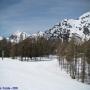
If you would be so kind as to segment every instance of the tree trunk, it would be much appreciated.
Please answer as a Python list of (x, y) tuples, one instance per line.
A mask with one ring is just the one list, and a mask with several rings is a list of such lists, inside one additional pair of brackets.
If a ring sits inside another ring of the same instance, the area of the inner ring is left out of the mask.
[(86, 82), (85, 81), (85, 56), (84, 54), (82, 61), (82, 83)]

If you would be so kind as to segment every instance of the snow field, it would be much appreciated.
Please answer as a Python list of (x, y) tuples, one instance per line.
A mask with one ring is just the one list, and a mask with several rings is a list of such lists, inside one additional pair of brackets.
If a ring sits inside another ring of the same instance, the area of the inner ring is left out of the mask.
[(9, 58), (6, 58), (2, 61), (0, 57), (0, 87), (18, 87), (18, 89), (16, 90), (90, 90), (90, 86), (85, 84), (83, 84), (79, 82), (77, 82), (77, 81), (70, 78), (69, 75), (66, 74), (66, 72), (60, 70), (60, 67), (59, 67), (57, 59), (53, 59), (53, 57), (51, 61), (47, 61), (33, 62), (22, 62), (18, 60), (13, 60)]

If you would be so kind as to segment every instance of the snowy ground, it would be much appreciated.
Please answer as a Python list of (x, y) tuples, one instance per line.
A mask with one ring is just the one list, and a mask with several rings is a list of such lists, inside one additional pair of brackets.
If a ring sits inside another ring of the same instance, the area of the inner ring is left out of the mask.
[[(7, 59), (7, 58), (2, 61), (0, 58), (0, 88), (1, 88), (0, 90), (85, 90), (90, 90), (90, 85), (83, 84), (77, 81), (70, 78), (69, 75), (68, 75), (63, 71), (61, 71), (58, 65), (58, 63), (56, 59), (52, 59), (51, 61), (47, 61), (33, 62), (22, 62), (17, 60)], [(3, 87), (8, 87), (12, 89), (3, 89)], [(18, 87), (15, 89), (15, 88), (13, 89), (13, 87)]]

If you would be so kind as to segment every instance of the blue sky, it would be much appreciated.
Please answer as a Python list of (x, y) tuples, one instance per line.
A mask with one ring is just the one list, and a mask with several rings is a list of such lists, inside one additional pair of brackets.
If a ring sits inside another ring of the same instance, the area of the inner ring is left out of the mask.
[(39, 31), (44, 31), (48, 29), (58, 22), (59, 22), (65, 18), (77, 18), (84, 13), (88, 12), (89, 10), (90, 12), (90, 0), (0, 0), (0, 35), (6, 35), (6, 36), (18, 30), (20, 31), (24, 31), (31, 34), (36, 32)]

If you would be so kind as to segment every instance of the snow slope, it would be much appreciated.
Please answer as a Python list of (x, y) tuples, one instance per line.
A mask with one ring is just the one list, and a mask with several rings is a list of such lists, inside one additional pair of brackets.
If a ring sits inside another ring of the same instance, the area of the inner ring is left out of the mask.
[[(17, 60), (7, 59), (7, 58), (2, 61), (0, 58), (0, 85), (1, 89), (3, 87), (10, 87), (10, 88), (14, 87), (18, 87), (18, 89), (13, 89), (16, 90), (90, 90), (90, 86), (88, 85), (86, 85), (71, 79), (64, 71), (61, 71), (58, 65), (58, 63), (56, 59), (53, 59), (50, 61), (33, 62), (22, 62)], [(10, 90), (12, 90), (11, 88)]]

